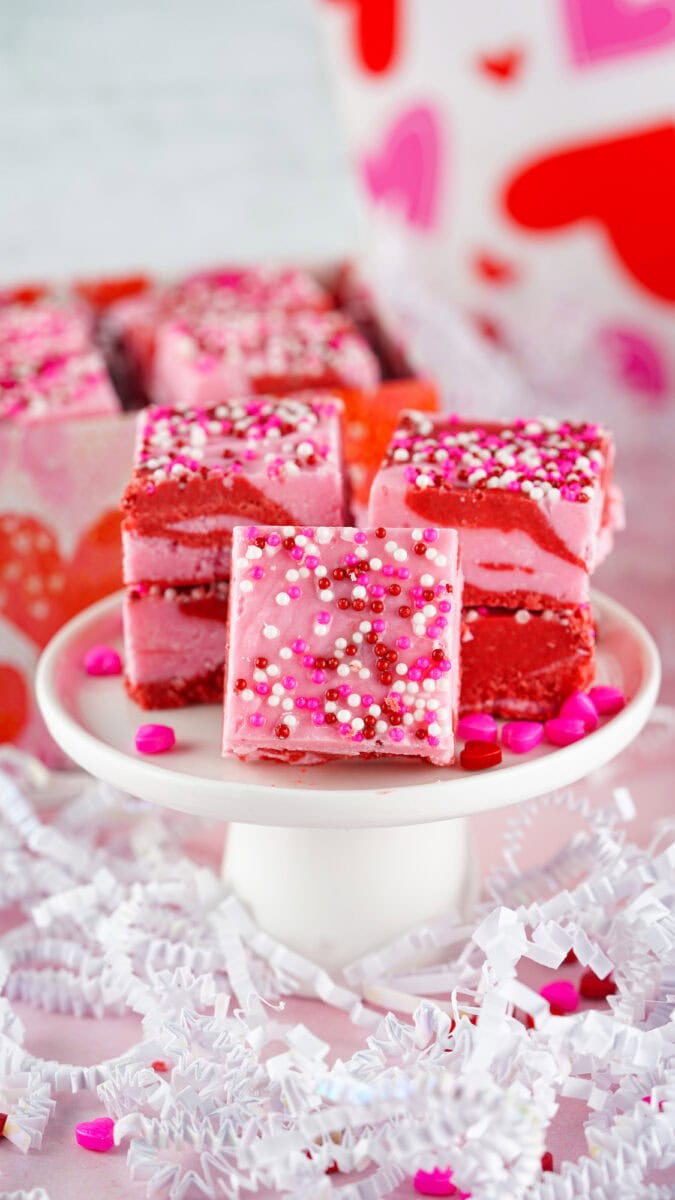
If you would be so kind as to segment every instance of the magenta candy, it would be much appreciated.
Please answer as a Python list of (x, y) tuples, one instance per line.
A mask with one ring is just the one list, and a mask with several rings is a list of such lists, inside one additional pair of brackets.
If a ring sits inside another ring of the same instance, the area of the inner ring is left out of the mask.
[(476, 712), (460, 717), (457, 728), (457, 738), (467, 741), (471, 740), (489, 742), (496, 742), (498, 734), (496, 721), (490, 714)]
[(566, 698), (560, 709), (559, 716), (566, 719), (578, 719), (583, 721), (586, 733), (590, 733), (597, 729), (599, 722), (598, 713), (590, 696), (580, 690)]
[(563, 747), (582, 739), (586, 734), (584, 722), (577, 718), (568, 718), (558, 717), (547, 721), (544, 727), (545, 738), (552, 744)]
[(159, 724), (147, 724), (139, 727), (135, 736), (135, 746), (140, 753), (149, 754), (156, 754), (168, 751), (175, 745), (175, 733), (172, 727)]
[(99, 644), (90, 648), (84, 656), (83, 665), (87, 674), (93, 676), (110, 676), (119, 675), (122, 670), (122, 661), (117, 651), (111, 647), (103, 644)]
[(534, 721), (512, 721), (504, 724), (501, 731), (502, 745), (515, 753), (525, 753), (533, 749), (542, 742), (544, 734), (544, 727), (542, 723)]
[(454, 1195), (457, 1190), (451, 1181), (452, 1172), (450, 1169), (442, 1170), (435, 1167), (432, 1172), (418, 1171), (414, 1177), (414, 1188), (419, 1194), (429, 1196), (440, 1196), (449, 1197)]
[(599, 715), (614, 715), (624, 708), (626, 701), (624, 693), (619, 688), (607, 686), (595, 686), (589, 690), (589, 697)]
[(107, 1152), (114, 1146), (114, 1122), (109, 1116), (77, 1124), (75, 1131), (75, 1137), (78, 1144), (85, 1149), (97, 1152)]
[(575, 986), (569, 980), (556, 980), (540, 988), (540, 995), (549, 1002), (551, 1006), (563, 1014), (572, 1013), (579, 1007), (579, 994)]

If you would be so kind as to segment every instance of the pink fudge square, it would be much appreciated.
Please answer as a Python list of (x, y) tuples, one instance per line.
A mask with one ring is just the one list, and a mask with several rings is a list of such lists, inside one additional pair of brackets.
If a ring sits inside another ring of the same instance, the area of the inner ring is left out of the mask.
[(484, 423), (452, 416), (438, 416), (409, 412), (403, 417), (376, 478), (370, 495), (369, 522), (375, 525), (387, 519), (402, 526), (429, 524), (452, 526), (459, 531), (465, 580), (464, 604), (539, 610), (553, 604), (577, 605), (589, 602), (589, 574), (610, 549), (613, 530), (621, 525), (620, 505), (611, 483), (614, 452), (610, 433), (596, 425), (570, 423), (547, 418)]
[(311, 392), (284, 398), (252, 397), (215, 406), (183, 411), (158, 406), (139, 413), (136, 465), (123, 500), (123, 575), (126, 584), (193, 584), (229, 578), (232, 528), (252, 521), (302, 523), (312, 519), (331, 524), (343, 523), (345, 502), (340, 419), (342, 403), (331, 394)]
[(170, 323), (161, 327), (158, 333), (154, 369), (153, 395), (162, 402), (177, 407), (214, 404), (240, 394), (255, 393), (282, 395), (306, 388), (353, 388), (369, 390), (377, 386), (380, 379), (379, 365), (372, 351), (348, 318), (338, 312), (303, 312), (292, 314), (268, 313), (249, 314)]
[(41, 305), (31, 307), (11, 305), (0, 308), (0, 420), (9, 420), (26, 425), (72, 417), (86, 417), (117, 412), (119, 404), (102, 359), (90, 340), (90, 330), (84, 315), (75, 308)]
[(333, 757), (394, 755), (425, 758), (440, 766), (453, 763), (459, 677), (459, 627), (462, 584), (456, 532), (426, 528), (418, 541), (410, 529), (390, 528), (359, 530), (350, 527), (242, 526), (234, 531), (224, 710), (223, 753), (246, 758), (265, 758), (313, 763)]

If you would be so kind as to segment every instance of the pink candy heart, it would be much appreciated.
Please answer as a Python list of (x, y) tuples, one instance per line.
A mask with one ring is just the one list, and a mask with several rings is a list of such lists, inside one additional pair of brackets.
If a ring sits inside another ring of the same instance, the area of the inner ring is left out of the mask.
[(122, 662), (120, 656), (115, 649), (106, 645), (95, 645), (85, 654), (83, 663), (86, 673), (91, 676), (111, 676), (120, 674), (122, 670)]
[(471, 740), (492, 743), (497, 741), (498, 732), (496, 721), (491, 715), (479, 712), (467, 714), (459, 719), (457, 730), (457, 737), (466, 741)]
[(515, 753), (525, 753), (533, 749), (542, 742), (544, 734), (544, 727), (542, 723), (534, 721), (514, 721), (504, 724), (501, 734), (503, 746)]
[(584, 723), (581, 719), (577, 719), (558, 717), (547, 721), (544, 728), (546, 739), (552, 744), (563, 747), (579, 740), (586, 736), (586, 729)]
[(97, 1152), (107, 1152), (114, 1146), (114, 1121), (108, 1117), (101, 1117), (92, 1121), (79, 1123), (76, 1127), (75, 1132), (76, 1141), (83, 1148)]
[(146, 724), (139, 727), (135, 736), (135, 746), (140, 753), (149, 754), (163, 753), (171, 749), (175, 744), (175, 733), (172, 727), (159, 724)]
[(566, 699), (560, 709), (559, 717), (565, 719), (582, 720), (586, 734), (590, 733), (597, 729), (599, 722), (597, 710), (591, 698), (583, 692), (577, 691)]
[(613, 715), (622, 710), (625, 706), (626, 700), (623, 692), (618, 688), (607, 686), (596, 686), (590, 689), (589, 696), (597, 712), (601, 715)]
[(540, 989), (540, 995), (547, 1000), (553, 1009), (557, 1009), (559, 1013), (568, 1014), (577, 1010), (579, 1002), (579, 994), (573, 984), (567, 980), (556, 980), (546, 985)]

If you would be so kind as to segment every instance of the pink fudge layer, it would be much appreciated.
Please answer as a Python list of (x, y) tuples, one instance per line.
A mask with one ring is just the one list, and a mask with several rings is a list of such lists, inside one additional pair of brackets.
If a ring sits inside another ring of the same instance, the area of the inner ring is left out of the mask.
[(417, 540), (408, 528), (238, 527), (233, 534), (233, 561), (224, 710), (223, 753), (246, 758), (266, 758), (313, 763), (334, 757), (394, 755), (424, 757), (441, 766), (453, 763), (459, 681), (459, 629), (462, 585), (456, 532), (426, 528)]
[(90, 342), (88, 324), (77, 310), (39, 305), (28, 307), (14, 306), (0, 307), (0, 420), (11, 420), (22, 424), (106, 414), (117, 411), (119, 404), (101, 357)]
[(340, 417), (342, 403), (330, 394), (308, 393), (282, 399), (255, 397), (204, 409), (179, 411), (157, 406), (139, 414), (135, 472), (123, 499), (123, 568), (125, 583), (188, 584), (229, 577), (232, 529), (241, 523), (299, 523), (316, 520), (332, 525), (343, 524), (345, 504)]
[(405, 413), (370, 493), (369, 520), (372, 525), (384, 521), (418, 527), (425, 523), (455, 527), (459, 531), (465, 580), (465, 603), (541, 610), (552, 603), (579, 604), (588, 603), (590, 573), (610, 547), (613, 530), (622, 524), (621, 505), (611, 481), (614, 454), (611, 436), (597, 425), (573, 425), (553, 419), (480, 424), (454, 417)]
[(170, 588), (127, 588), (123, 609), (125, 648), (125, 682), (128, 694), (144, 708), (173, 708), (195, 703), (221, 702), (225, 651), (228, 584), (220, 583), (202, 587)]
[(250, 392), (282, 395), (305, 388), (352, 388), (370, 390), (378, 385), (380, 372), (377, 360), (365, 341), (345, 316), (335, 312), (305, 312), (292, 314), (269, 313), (240, 315), (228, 318), (210, 317), (190, 323), (181, 321), (161, 326), (157, 337), (152, 394), (162, 402), (178, 407), (213, 404)]
[(127, 365), (133, 369), (138, 385), (149, 394), (152, 384), (152, 372), (157, 332), (162, 323), (180, 321), (188, 325), (207, 316), (226, 317), (242, 312), (324, 310), (332, 307), (331, 297), (312, 275), (305, 271), (293, 268), (263, 267), (227, 267), (204, 271), (140, 296), (119, 301), (108, 309), (104, 321), (107, 340), (116, 345), (129, 360)]

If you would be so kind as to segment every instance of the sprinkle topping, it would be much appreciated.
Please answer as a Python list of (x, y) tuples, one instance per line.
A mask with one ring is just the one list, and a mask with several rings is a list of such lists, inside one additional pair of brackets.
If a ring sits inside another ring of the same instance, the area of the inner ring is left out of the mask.
[(405, 413), (389, 447), (384, 466), (403, 466), (406, 480), (414, 488), (504, 489), (523, 493), (533, 500), (587, 502), (600, 484), (607, 455), (607, 433), (597, 424), (577, 424), (546, 418), (535, 420), (518, 419), (509, 424), (471, 425), (455, 416), (434, 418), (424, 413)]

